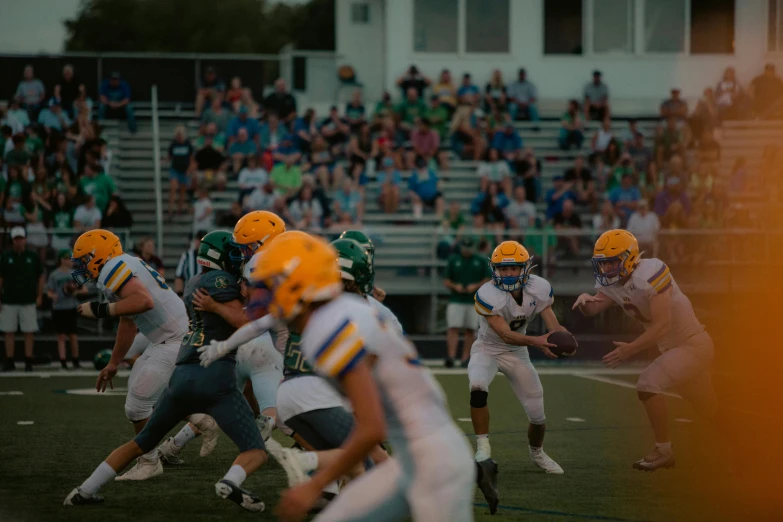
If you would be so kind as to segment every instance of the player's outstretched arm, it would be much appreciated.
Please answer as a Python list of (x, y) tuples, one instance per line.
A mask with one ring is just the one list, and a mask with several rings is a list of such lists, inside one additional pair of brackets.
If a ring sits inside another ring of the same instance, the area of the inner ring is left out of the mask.
[(547, 335), (541, 336), (527, 336), (511, 330), (509, 325), (503, 317), (492, 315), (485, 316), (489, 325), (506, 344), (517, 346), (532, 346), (542, 351), (548, 358), (558, 358), (549, 348), (557, 346), (547, 341)]
[(572, 307), (573, 310), (578, 308), (581, 313), (586, 316), (594, 316), (599, 314), (613, 306), (614, 304), (611, 298), (599, 291), (596, 295), (593, 295), (586, 293), (580, 295)]
[(212, 340), (209, 345), (202, 346), (199, 350), (201, 365), (207, 367), (213, 362), (223, 357), (240, 346), (262, 335), (271, 329), (275, 324), (275, 320), (270, 314), (245, 324), (234, 332), (227, 340), (221, 341)]

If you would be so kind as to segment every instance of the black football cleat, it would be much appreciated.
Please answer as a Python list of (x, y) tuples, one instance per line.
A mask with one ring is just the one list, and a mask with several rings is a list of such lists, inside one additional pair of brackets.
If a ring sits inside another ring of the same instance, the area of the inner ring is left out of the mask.
[(215, 489), (218, 496), (232, 501), (244, 509), (251, 512), (260, 512), (265, 510), (265, 504), (256, 495), (238, 486), (230, 481), (224, 479), (215, 484)]
[(494, 515), (497, 511), (499, 500), (497, 485), (498, 464), (492, 459), (488, 459), (480, 462), (476, 462), (477, 470), (477, 485), (483, 495), (489, 506), (490, 514)]
[(100, 496), (96, 495), (88, 497), (82, 496), (78, 488), (74, 488), (71, 492), (66, 498), (63, 504), (65, 506), (88, 505), (95, 504), (99, 504), (104, 502), (104, 498)]

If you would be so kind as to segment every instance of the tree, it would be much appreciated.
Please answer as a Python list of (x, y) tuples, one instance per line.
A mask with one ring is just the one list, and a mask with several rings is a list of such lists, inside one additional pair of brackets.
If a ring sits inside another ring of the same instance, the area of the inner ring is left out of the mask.
[(66, 51), (115, 52), (252, 53), (277, 53), (281, 47), (289, 43), (302, 50), (335, 50), (334, 24), (335, 0), (311, 0), (309, 4), (295, 5), (267, 2), (267, 0), (83, 0), (75, 18), (64, 22), (67, 32), (65, 47)]

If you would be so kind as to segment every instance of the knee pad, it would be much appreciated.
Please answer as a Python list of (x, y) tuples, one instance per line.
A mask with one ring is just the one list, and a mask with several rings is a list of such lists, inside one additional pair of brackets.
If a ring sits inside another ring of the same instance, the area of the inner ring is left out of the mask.
[(139, 422), (145, 420), (152, 414), (153, 406), (154, 406), (153, 402), (141, 400), (139, 398), (128, 395), (125, 405), (125, 413), (128, 420), (133, 423)]
[(546, 420), (545, 416), (544, 407), (543, 395), (533, 397), (525, 398), (522, 402), (523, 407), (530, 423), (539, 425), (544, 424)]
[(488, 392), (481, 390), (471, 390), (470, 395), (470, 406), (474, 408), (482, 408), (488, 405), (487, 404)]
[(644, 402), (657, 395), (659, 395), (657, 393), (649, 392), (647, 391), (637, 390), (637, 395), (640, 401)]

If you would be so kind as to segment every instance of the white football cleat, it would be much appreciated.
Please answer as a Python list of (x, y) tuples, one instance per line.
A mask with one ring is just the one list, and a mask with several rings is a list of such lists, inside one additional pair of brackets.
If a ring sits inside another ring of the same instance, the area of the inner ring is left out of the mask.
[(475, 461), (481, 462), (491, 459), (491, 449), (488, 437), (476, 438), (477, 450), (475, 456)]
[(653, 472), (658, 469), (663, 469), (676, 467), (673, 452), (664, 452), (657, 448), (649, 454), (632, 465), (634, 469)]
[(530, 447), (529, 450), (531, 459), (535, 465), (545, 470), (549, 474), (563, 474), (564, 470), (541, 449), (534, 450)]
[(276, 440), (270, 438), (265, 444), (268, 453), (273, 456), (285, 471), (288, 478), (289, 487), (293, 487), (299, 484), (306, 482), (309, 478), (298, 457), (297, 453), (301, 453), (300, 450), (282, 447)]
[(156, 459), (155, 461), (149, 461), (143, 458), (138, 458), (135, 466), (122, 475), (115, 477), (114, 481), (141, 481), (149, 479), (162, 474), (164, 470), (160, 459)]
[(182, 448), (178, 447), (174, 442), (174, 437), (169, 437), (164, 443), (159, 446), (158, 450), (161, 461), (168, 465), (182, 465), (186, 462), (180, 457), (180, 452)]
[(276, 422), (274, 417), (261, 415), (256, 419), (256, 423), (258, 427), (261, 434), (262, 438), (265, 442), (269, 440), (272, 432), (276, 426)]
[(214, 419), (210, 416), (202, 414), (191, 415), (189, 420), (198, 430), (202, 437), (202, 445), (199, 453), (201, 457), (205, 457), (212, 453), (216, 446), (218, 437), (220, 430)]

